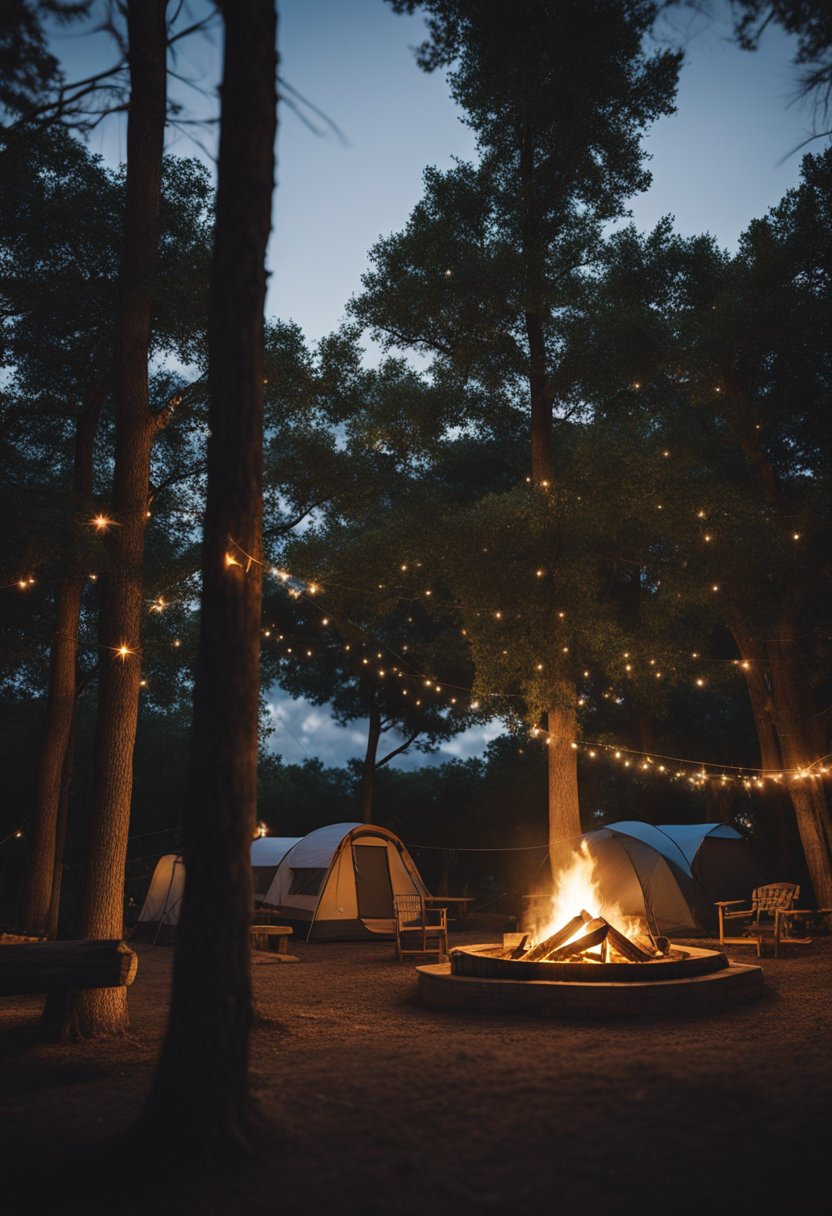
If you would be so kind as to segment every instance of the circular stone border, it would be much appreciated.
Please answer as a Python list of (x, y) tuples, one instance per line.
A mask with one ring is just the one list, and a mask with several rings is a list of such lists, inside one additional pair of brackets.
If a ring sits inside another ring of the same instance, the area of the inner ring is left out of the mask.
[(763, 972), (760, 967), (729, 962), (720, 970), (680, 979), (618, 982), (493, 979), (452, 974), (450, 963), (418, 966), (416, 970), (421, 1001), (430, 1008), (489, 1013), (527, 1012), (550, 1017), (614, 1019), (665, 1014), (684, 1015), (710, 1011), (717, 1012), (762, 996)]
[(499, 944), (455, 947), (449, 954), (452, 975), (490, 979), (502, 979), (528, 982), (536, 980), (596, 983), (649, 981), (654, 982), (687, 978), (722, 970), (729, 966), (727, 956), (721, 951), (696, 947), (672, 947), (668, 956), (642, 962), (608, 962), (603, 964), (568, 960), (527, 962), (522, 959), (501, 959), (502, 948)]

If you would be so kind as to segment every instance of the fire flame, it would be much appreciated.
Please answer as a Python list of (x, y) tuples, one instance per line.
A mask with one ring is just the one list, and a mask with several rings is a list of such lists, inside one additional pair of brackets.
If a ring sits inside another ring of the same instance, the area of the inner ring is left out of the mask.
[[(538, 915), (537, 922), (527, 927), (535, 945), (555, 933), (583, 910), (595, 917), (601, 917), (631, 940), (644, 932), (646, 927), (641, 918), (625, 914), (618, 904), (605, 897), (596, 875), (597, 861), (591, 854), (586, 842), (582, 841), (571, 862), (561, 873), (549, 905)], [(583, 930), (579, 930), (570, 941), (578, 938)]]

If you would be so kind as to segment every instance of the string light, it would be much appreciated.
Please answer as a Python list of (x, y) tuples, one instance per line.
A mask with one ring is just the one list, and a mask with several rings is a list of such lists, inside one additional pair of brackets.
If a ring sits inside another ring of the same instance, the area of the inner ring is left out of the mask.
[[(768, 781), (815, 779), (825, 777), (829, 770), (819, 760), (805, 769), (797, 770), (783, 770), (776, 772), (742, 766), (710, 765), (711, 770), (733, 769), (733, 773), (719, 773), (720, 779), (740, 781), (746, 788), (759, 788)], [(693, 784), (704, 784), (709, 778), (709, 769), (698, 762), (674, 760), (674, 763), (692, 766), (671, 771), (664, 765), (655, 766), (652, 757), (644, 757), (641, 771), (661, 774), (673, 780), (684, 779)], [(594, 746), (612, 754), (613, 758), (625, 768), (633, 766), (629, 756), (642, 754), (613, 745), (599, 745)], [(291, 573), (273, 567), (272, 573), (284, 583), (292, 580)], [(747, 671), (750, 667), (750, 660), (711, 660), (719, 662), (729, 662)], [(548, 733), (536, 728), (532, 737), (543, 735), (545, 744), (550, 745), (552, 740)], [(306, 590), (313, 594), (321, 590), (317, 583), (306, 584)], [(416, 673), (398, 672), (400, 679), (416, 678)], [(469, 705), (473, 711), (481, 708), (481, 700), (472, 700)], [(697, 687), (704, 687), (706, 682), (701, 676), (693, 680)], [(518, 695), (502, 693), (488, 693), (490, 697), (497, 698)], [(288, 591), (295, 598), (300, 598), (302, 592), (293, 587)], [(438, 693), (448, 686), (436, 681), (435, 689)], [(574, 750), (580, 750), (581, 745), (573, 741), (569, 745)], [(497, 620), (502, 618), (502, 610), (497, 610), (494, 614)], [(700, 652), (692, 652), (692, 659), (700, 660)], [(631, 673), (634, 665), (627, 662), (625, 669)], [(657, 679), (662, 678), (663, 672), (657, 671), (653, 673)], [(407, 687), (401, 687), (402, 696), (408, 695)], [(719, 584), (712, 584), (712, 591), (719, 591)], [(425, 687), (431, 687), (435, 682), (426, 680)], [(657, 660), (651, 659), (648, 665), (655, 666)], [(256, 560), (246, 554), (249, 564)], [(558, 618), (563, 619), (566, 613), (558, 612)], [(362, 663), (369, 666), (369, 660), (363, 657)], [(343, 649), (348, 652), (351, 648), (348, 642)], [(562, 647), (563, 654), (569, 652), (569, 647)], [(401, 649), (406, 652), (409, 647), (405, 643)], [(624, 652), (624, 658), (630, 658), (630, 652)], [(543, 664), (538, 664), (536, 670), (543, 670)], [(704, 518), (705, 512), (700, 510), (699, 516)], [(467, 637), (467, 631), (462, 628), (461, 633)], [(324, 622), (328, 624), (331, 618), (325, 617)], [(287, 647), (287, 653), (292, 653), (292, 647)], [(432, 595), (429, 588), (424, 595)], [(614, 692), (603, 696), (614, 697)], [(422, 701), (417, 699), (415, 703), (420, 706)], [(378, 652), (377, 657), (381, 659), (382, 653)], [(450, 702), (456, 704), (455, 696)]]

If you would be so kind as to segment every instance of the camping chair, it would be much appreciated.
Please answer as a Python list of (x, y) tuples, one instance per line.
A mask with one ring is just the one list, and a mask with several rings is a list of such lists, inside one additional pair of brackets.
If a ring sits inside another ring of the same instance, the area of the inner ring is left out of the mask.
[[(788, 934), (788, 912), (793, 909), (801, 891), (799, 885), (791, 883), (769, 883), (752, 891), (751, 907), (737, 907), (745, 901), (739, 900), (717, 902), (719, 921), (719, 944), (755, 944), (759, 958), (763, 937), (772, 936), (774, 943), (774, 956), (777, 957), (780, 940), (800, 940), (781, 936), (781, 924)], [(726, 928), (730, 928), (729, 922), (746, 922), (747, 926), (743, 937), (726, 936)]]
[(408, 955), (437, 953), (438, 962), (444, 961), (448, 952), (447, 923), (447, 908), (426, 905), (425, 897), (419, 894), (408, 894), (394, 896), (397, 959), (401, 960)]

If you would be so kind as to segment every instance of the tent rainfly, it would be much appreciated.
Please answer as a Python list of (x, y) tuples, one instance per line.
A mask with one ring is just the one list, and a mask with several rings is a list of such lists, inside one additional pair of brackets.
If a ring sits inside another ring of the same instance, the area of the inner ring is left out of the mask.
[(341, 823), (323, 827), (305, 836), (284, 855), (263, 898), (263, 906), (275, 909), (281, 918), (307, 930), (307, 940), (341, 940), (384, 937), (394, 936), (393, 898), (400, 894), (429, 894), (417, 868), (402, 841), (392, 832), (379, 826), (354, 823)]
[(608, 899), (618, 904), (626, 915), (645, 918), (655, 934), (696, 936), (714, 930), (716, 899), (748, 899), (753, 889), (766, 881), (766, 874), (744, 837), (726, 824), (653, 825), (636, 821), (621, 821), (583, 836), (597, 864), (595, 876)]
[[(159, 942), (171, 942), (178, 922), (185, 881), (185, 867), (183, 858), (173, 853), (160, 858), (156, 865), (145, 900), (137, 920), (134, 936)], [(259, 904), (274, 875), (279, 863), (286, 853), (303, 838), (262, 837), (252, 841), (251, 852), (255, 904)]]

